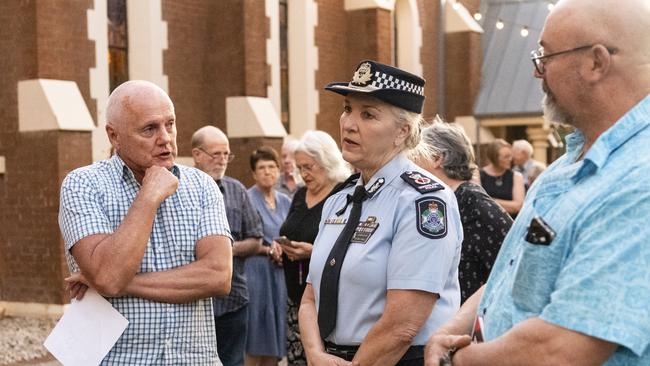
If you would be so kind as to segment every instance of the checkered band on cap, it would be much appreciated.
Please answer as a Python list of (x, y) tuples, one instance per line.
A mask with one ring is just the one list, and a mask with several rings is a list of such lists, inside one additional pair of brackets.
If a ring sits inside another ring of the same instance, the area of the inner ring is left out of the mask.
[(401, 90), (424, 96), (424, 89), (423, 87), (404, 80), (402, 80), (392, 75), (387, 75), (386, 73), (375, 71), (373, 80), (371, 84), (374, 88), (379, 89), (394, 89)]
[(365, 60), (359, 64), (350, 82), (334, 82), (327, 85), (324, 89), (343, 95), (353, 92), (365, 93), (392, 105), (417, 113), (421, 113), (425, 97), (424, 92), (425, 80), (421, 77), (395, 67), (370, 60)]

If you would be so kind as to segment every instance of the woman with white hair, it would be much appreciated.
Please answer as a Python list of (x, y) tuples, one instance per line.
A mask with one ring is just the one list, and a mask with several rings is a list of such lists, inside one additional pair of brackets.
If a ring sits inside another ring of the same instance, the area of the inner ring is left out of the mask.
[(344, 95), (340, 127), (343, 158), (361, 173), (349, 178), (341, 190), (331, 195), (324, 205), (319, 231), (313, 249), (307, 284), (300, 308), (300, 327), (309, 365), (346, 365), (350, 364), (415, 366), (424, 364), (423, 347), (434, 330), (453, 316), (459, 308), (458, 264), (460, 256), (462, 232), (456, 201), (451, 190), (407, 158), (409, 152), (420, 148), (424, 82), (422, 78), (399, 69), (373, 61), (364, 61), (359, 64), (351, 82), (329, 84), (325, 89)]
[(280, 230), (281, 237), (276, 240), (283, 248), (283, 265), (289, 301), (287, 319), (289, 325), (287, 351), (288, 365), (306, 365), (298, 324), (298, 307), (305, 288), (313, 242), (316, 237), (323, 207), (325, 200), (334, 189), (337, 184), (345, 180), (350, 174), (350, 170), (347, 164), (343, 159), (334, 139), (328, 134), (322, 131), (307, 131), (295, 146), (294, 156), (298, 177), (305, 184), (295, 192), (288, 215)]
[(486, 282), (502, 243), (514, 221), (503, 208), (489, 196), (481, 186), (470, 181), (477, 169), (471, 143), (460, 126), (438, 120), (423, 130), (423, 139), (431, 154), (415, 158), (418, 164), (439, 178), (453, 190), (457, 200), (464, 234), (459, 270), (459, 277), (461, 292), (461, 303), (463, 303)]

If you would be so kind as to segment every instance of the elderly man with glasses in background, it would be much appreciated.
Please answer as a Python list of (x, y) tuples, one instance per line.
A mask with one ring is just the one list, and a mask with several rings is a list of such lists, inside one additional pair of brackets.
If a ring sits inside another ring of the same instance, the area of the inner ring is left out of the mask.
[[(546, 118), (573, 126), (577, 130), (567, 137), (567, 152), (545, 171), (528, 193), (524, 206), (504, 242), (487, 284), (466, 302), (454, 319), (444, 325), (429, 339), (426, 365), (452, 364), (457, 365), (650, 365), (650, 227), (647, 223), (650, 210), (650, 191), (647, 187), (650, 169), (650, 0), (561, 0), (549, 14), (540, 41), (541, 49), (532, 53), (535, 76), (541, 80), (545, 96), (543, 103)], [(469, 344), (472, 331), (476, 339), (485, 342)]]
[(262, 226), (261, 219), (251, 203), (245, 187), (236, 179), (225, 176), (227, 165), (236, 157), (230, 151), (228, 138), (221, 130), (213, 126), (204, 126), (195, 132), (192, 137), (192, 155), (196, 167), (208, 174), (215, 180), (224, 198), (227, 217), (233, 239), (233, 271), (231, 292), (227, 297), (213, 298), (213, 303), (217, 337), (217, 352), (224, 366), (243, 366), (247, 331), (247, 308), (249, 297), (244, 271), (245, 258), (256, 254), (260, 251), (262, 244)]

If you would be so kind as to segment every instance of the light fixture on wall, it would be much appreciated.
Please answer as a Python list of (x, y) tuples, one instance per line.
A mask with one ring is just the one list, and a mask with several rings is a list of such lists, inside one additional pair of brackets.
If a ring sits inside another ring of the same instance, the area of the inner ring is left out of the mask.
[(497, 19), (496, 25), (495, 25), (498, 30), (502, 30), (504, 28), (505, 24), (499, 19), (498, 21)]
[(521, 29), (520, 33), (522, 37), (527, 37), (529, 35), (529, 31), (527, 27), (525, 26)]

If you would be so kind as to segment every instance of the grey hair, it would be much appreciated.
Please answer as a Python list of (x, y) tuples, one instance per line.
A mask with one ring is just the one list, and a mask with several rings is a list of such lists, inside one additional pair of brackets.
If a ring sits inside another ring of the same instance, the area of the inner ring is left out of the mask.
[(513, 149), (518, 149), (524, 151), (528, 154), (529, 158), (533, 154), (534, 150), (532, 145), (526, 140), (520, 139), (522, 140), (515, 140), (512, 144)]
[[(306, 132), (299, 141), (293, 153), (302, 152), (313, 158), (325, 171), (329, 180), (333, 182), (340, 182), (345, 180), (351, 174), (351, 170), (348, 164), (343, 159), (342, 154), (333, 138), (327, 133), (323, 131), (313, 130)], [(296, 178), (300, 178), (300, 174), (295, 174)]]
[[(442, 162), (441, 166), (445, 174), (451, 179), (467, 181), (471, 179), (477, 167), (475, 163), (475, 157), (472, 145), (461, 126), (454, 123), (446, 123), (438, 118), (432, 124), (423, 130), (423, 140), (433, 154), (429, 157), (441, 158)], [(428, 158), (424, 155), (423, 158)]]

